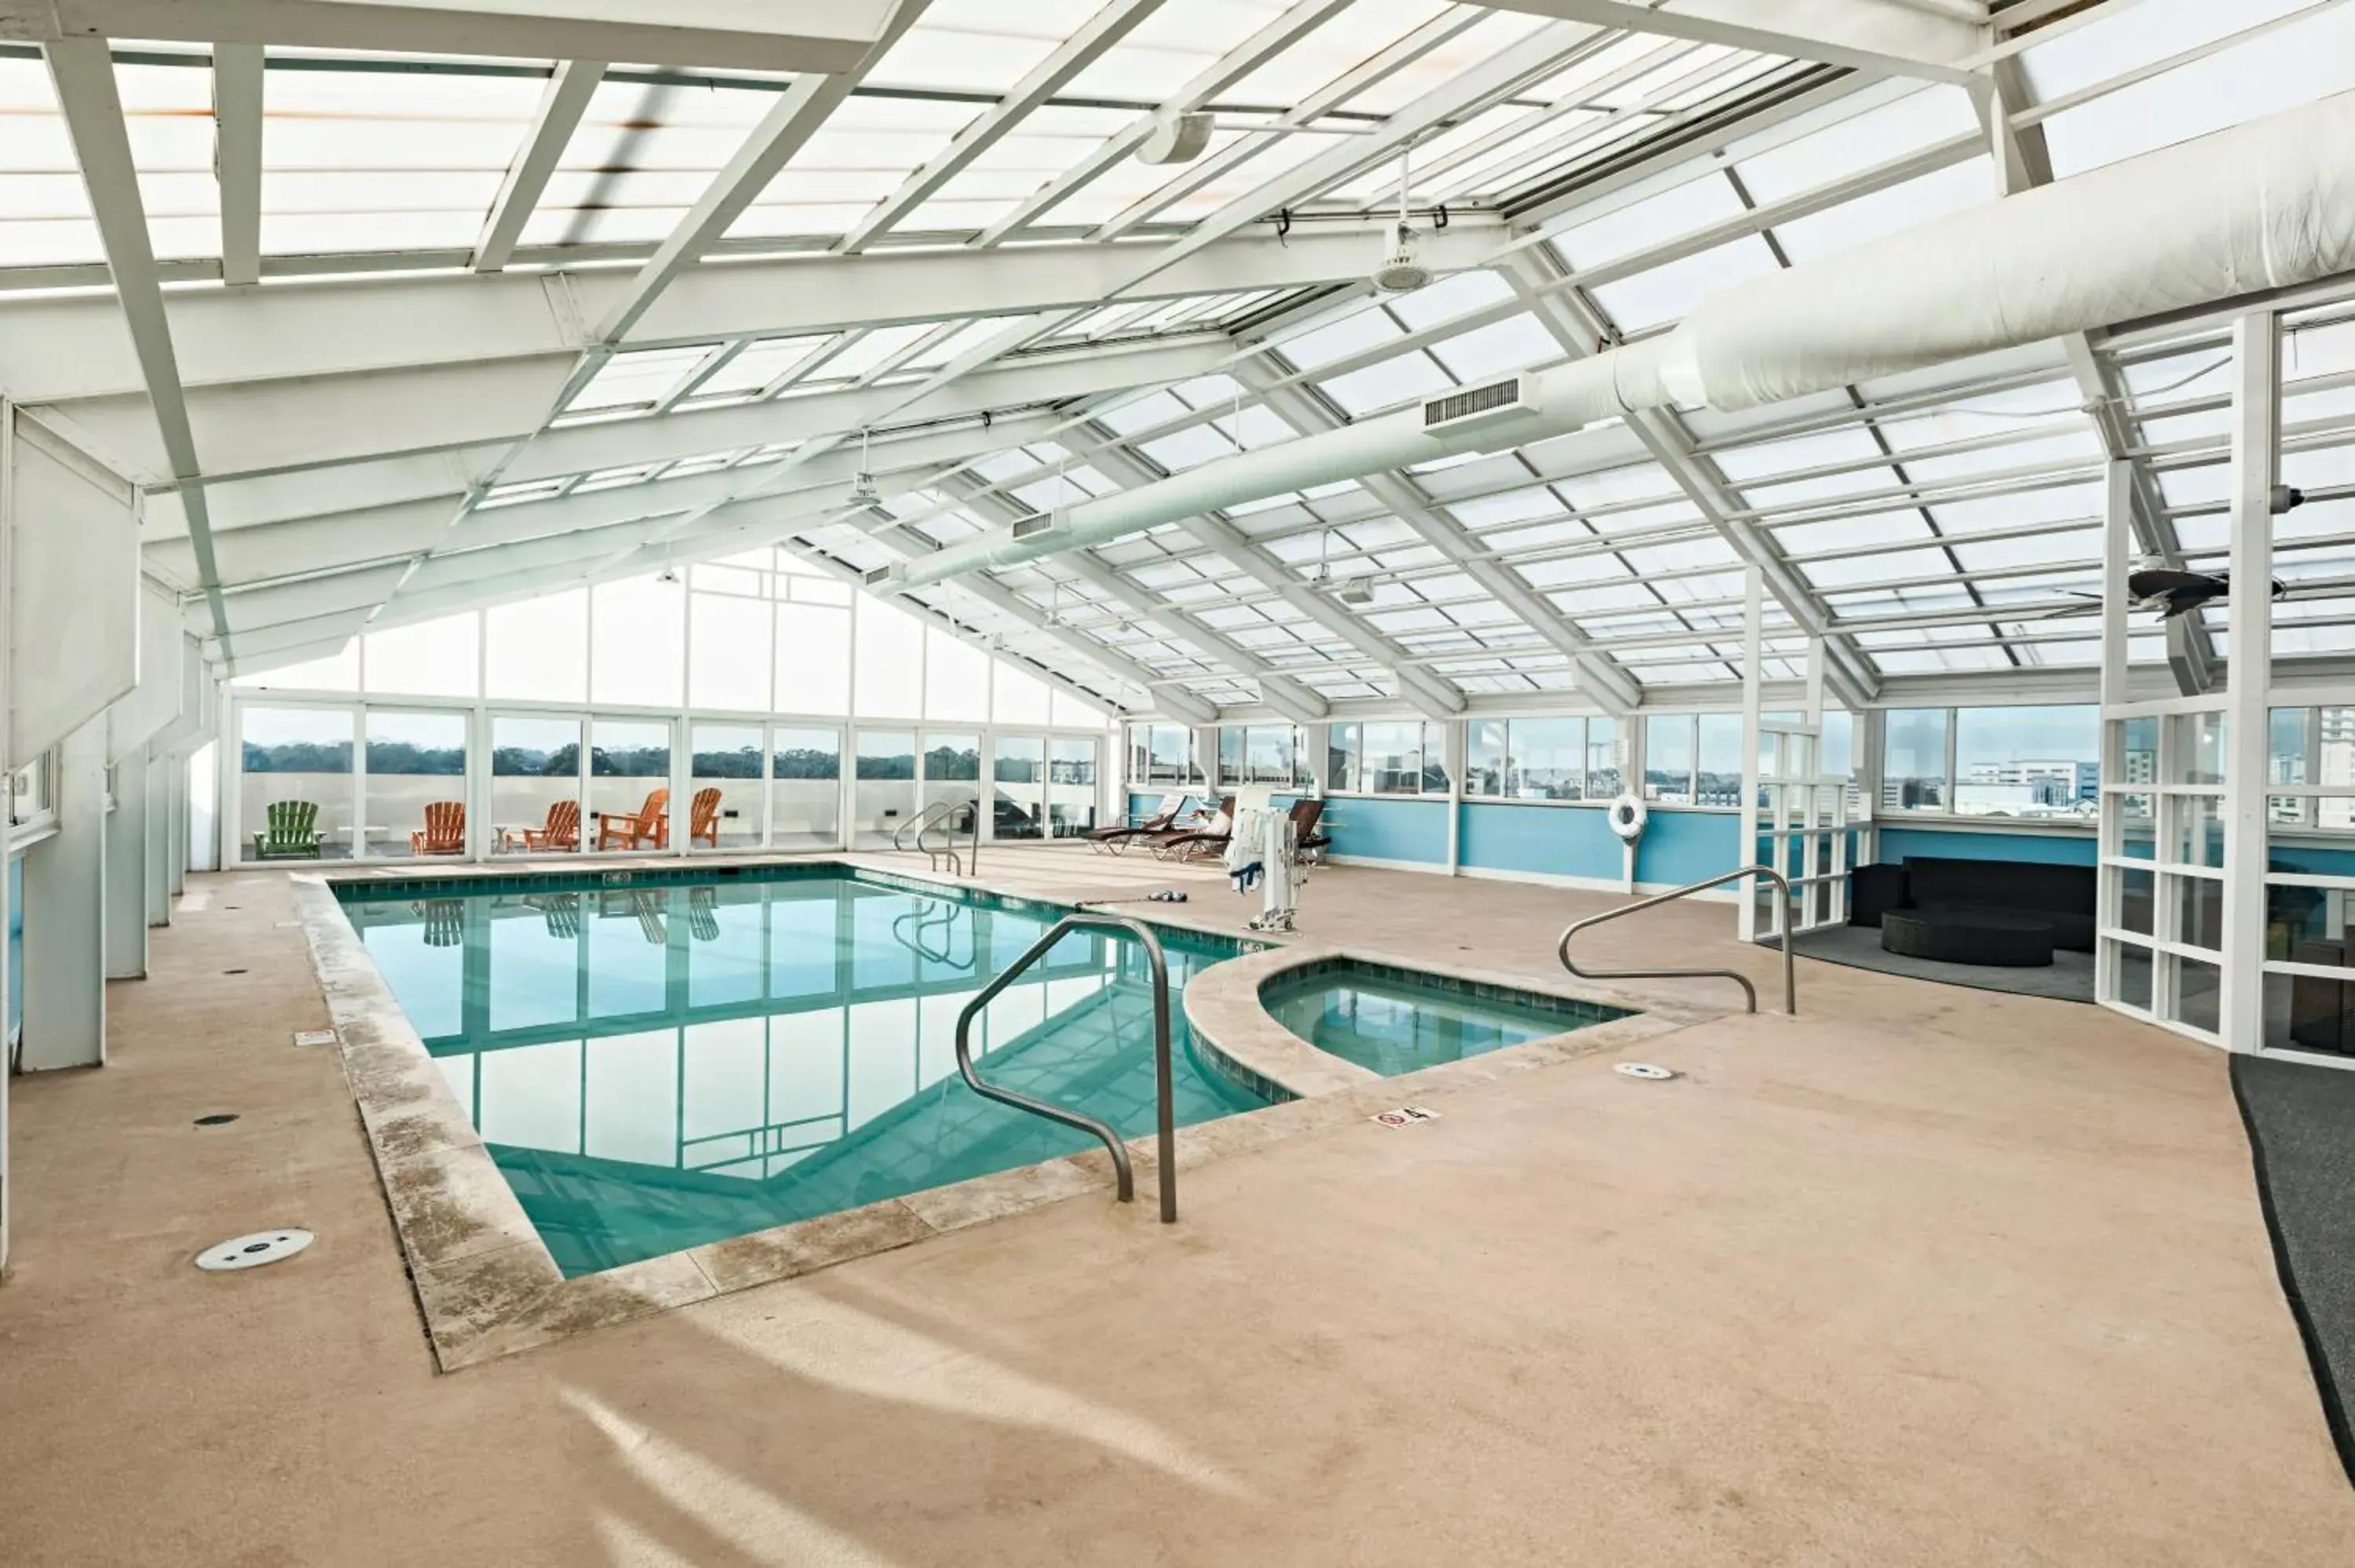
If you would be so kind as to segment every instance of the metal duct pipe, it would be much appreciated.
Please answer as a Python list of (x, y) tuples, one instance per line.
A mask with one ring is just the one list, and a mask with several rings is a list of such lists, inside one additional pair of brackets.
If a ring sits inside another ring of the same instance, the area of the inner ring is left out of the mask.
[(1532, 378), (1530, 414), (1454, 434), (1425, 434), (1420, 406), (1205, 464), (1159, 482), (1078, 503), (1018, 540), (1010, 527), (993, 530), (907, 564), (886, 588), (909, 588), (1098, 544), (1202, 512), (1468, 451), (1499, 450), (1561, 434), (1625, 412), (1675, 404), (1740, 409), (2355, 270), (2354, 92), (2340, 95), (1952, 215), (1916, 228), (1732, 288), (1705, 301), (1671, 333), (1552, 369)]

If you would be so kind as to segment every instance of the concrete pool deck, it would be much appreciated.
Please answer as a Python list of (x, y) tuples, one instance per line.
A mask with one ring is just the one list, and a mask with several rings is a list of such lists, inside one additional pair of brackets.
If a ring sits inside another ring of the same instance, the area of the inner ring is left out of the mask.
[[(462, 1561), (730, 1564), (1762, 1563), (2325, 1563), (2355, 1552), (2355, 1516), (2274, 1270), (2221, 1054), (2103, 1012), (1803, 963), (1799, 1018), (1723, 1016), (1633, 1048), (1689, 1075), (1661, 1086), (1619, 1078), (1608, 1051), (1453, 1087), (1436, 1121), (1392, 1130), (1356, 1117), (1186, 1172), (1176, 1228), (1096, 1192), (789, 1281), (741, 1291), (446, 1376), (437, 1375), (336, 1056), (288, 1040), (327, 1021), (282, 873), (191, 878), (205, 905), (155, 935), (153, 979), (111, 986), (112, 1065), (16, 1082), (16, 1261), (0, 1298), (11, 1395), (0, 1432), (8, 1562), (378, 1563), (429, 1539)], [(1560, 925), (1612, 899), (1554, 889), (1337, 867), (1311, 882), (1301, 923), (1309, 940), (1545, 980)], [(1257, 907), (1203, 873), (1050, 849), (985, 853), (984, 882), (1052, 898), (1187, 886), (1194, 918), (1235, 928)], [(1774, 959), (1733, 942), (1728, 908), (1693, 904), (1593, 932), (1596, 958), (1727, 960), (1764, 980)], [(303, 1257), (246, 1275), (203, 1276), (188, 1258), (221, 1235), (293, 1223), (321, 1235)], [(1721, 981), (1626, 985), (1671, 1004), (1725, 1006)]]

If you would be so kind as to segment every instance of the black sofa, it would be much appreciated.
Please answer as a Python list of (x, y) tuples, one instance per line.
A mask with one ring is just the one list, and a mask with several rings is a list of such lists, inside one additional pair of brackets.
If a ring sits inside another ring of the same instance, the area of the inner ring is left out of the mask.
[(2097, 884), (2093, 866), (1908, 856), (1901, 868), (1883, 864), (1859, 867), (1851, 874), (1851, 925), (1880, 926), (1882, 914), (1893, 909), (1975, 909), (2030, 916), (2051, 925), (2055, 947), (2089, 953), (2094, 950)]

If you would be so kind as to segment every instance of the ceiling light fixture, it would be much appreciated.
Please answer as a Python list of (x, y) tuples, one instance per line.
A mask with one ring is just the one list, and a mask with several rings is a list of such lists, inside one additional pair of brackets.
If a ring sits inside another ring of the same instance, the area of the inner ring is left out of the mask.
[(1414, 232), (1410, 226), (1410, 164), (1408, 153), (1401, 151), (1399, 192), (1394, 246), (1388, 257), (1375, 269), (1370, 280), (1376, 289), (1383, 293), (1401, 294), (1416, 291), (1433, 281), (1433, 272), (1417, 258)]

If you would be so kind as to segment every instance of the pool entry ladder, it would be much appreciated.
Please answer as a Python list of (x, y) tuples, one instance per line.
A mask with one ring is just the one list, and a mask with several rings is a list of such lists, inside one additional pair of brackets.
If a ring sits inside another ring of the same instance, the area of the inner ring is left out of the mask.
[(1565, 928), (1557, 945), (1557, 957), (1564, 969), (1577, 978), (1597, 980), (1669, 978), (1723, 978), (1734, 980), (1744, 990), (1749, 1012), (1757, 1012), (1756, 988), (1748, 977), (1732, 969), (1671, 968), (1604, 970), (1581, 968), (1570, 958), (1571, 942), (1582, 929), (1678, 900), (1728, 883), (1760, 876), (1776, 885), (1782, 893), (1780, 938), (1785, 1012), (1796, 1016), (1795, 969), (1789, 925), (1792, 911), (1790, 885), (1780, 872), (1761, 863), (1743, 867), (1675, 890), (1577, 920)]
[(988, 1003), (1070, 933), (1083, 928), (1123, 931), (1135, 938), (1148, 960), (1152, 980), (1160, 1221), (1167, 1224), (1177, 1221), (1172, 1030), (1167, 960), (1157, 938), (1148, 925), (1131, 917), (1081, 911), (1062, 918), (987, 984), (959, 1013), (954, 1033), (955, 1066), (966, 1084), (977, 1094), (1095, 1136), (1106, 1145), (1115, 1167), (1117, 1199), (1124, 1202), (1134, 1201), (1133, 1170), (1125, 1143), (1116, 1129), (1098, 1118), (986, 1081), (977, 1073), (971, 1054), (971, 1027)]

